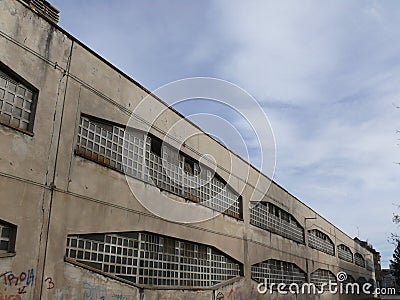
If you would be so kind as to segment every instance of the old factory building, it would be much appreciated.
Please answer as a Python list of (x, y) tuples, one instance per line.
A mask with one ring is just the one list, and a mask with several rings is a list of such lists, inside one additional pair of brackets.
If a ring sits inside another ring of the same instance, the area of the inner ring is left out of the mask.
[[(334, 295), (326, 291), (320, 295), (258, 293), (258, 283), (313, 283), (318, 287), (330, 280), (338, 283), (337, 272), (347, 273), (346, 282), (371, 282), (375, 280), (374, 254), (360, 243), (355, 241), (324, 218), (199, 129), (139, 84), (57, 26), (58, 11), (44, 0), (0, 0), (0, 299), (226, 299), (363, 299), (366, 295)], [(186, 217), (213, 216), (202, 222), (176, 222), (168, 220), (145, 208), (148, 203), (168, 211), (172, 202), (191, 208)], [(145, 108), (128, 129), (126, 125), (135, 107), (146, 97)], [(163, 109), (163, 114), (146, 130), (146, 108), (149, 114), (156, 109)], [(171, 141), (180, 139), (187, 132), (200, 132), (176, 149)], [(250, 204), (251, 197), (256, 192), (265, 194), (260, 204)], [(201, 159), (204, 152), (215, 158), (214, 167)], [(168, 128), (179, 121), (180, 126), (172, 131)], [(243, 181), (242, 170), (248, 170), (249, 174)]]

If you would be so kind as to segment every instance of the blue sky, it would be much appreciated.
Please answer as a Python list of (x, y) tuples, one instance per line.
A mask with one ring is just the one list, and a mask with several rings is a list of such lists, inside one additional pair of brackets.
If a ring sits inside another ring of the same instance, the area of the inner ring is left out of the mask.
[[(400, 19), (398, 15), (400, 1), (251, 1), (160, 1), (50, 0), (61, 12), (60, 25), (112, 63), (151, 90), (175, 80), (196, 76), (216, 77), (233, 82), (254, 96), (267, 114), (275, 134), (277, 151), (275, 181), (352, 237), (358, 234), (361, 239), (368, 240), (382, 255), (382, 266), (387, 267), (394, 247), (387, 242), (391, 232), (400, 232), (391, 222), (392, 214), (398, 209), (393, 205), (399, 203), (400, 166), (394, 163), (400, 161), (399, 135), (395, 131), (400, 128), (400, 101)], [(184, 113), (196, 110), (195, 104), (181, 107)]]

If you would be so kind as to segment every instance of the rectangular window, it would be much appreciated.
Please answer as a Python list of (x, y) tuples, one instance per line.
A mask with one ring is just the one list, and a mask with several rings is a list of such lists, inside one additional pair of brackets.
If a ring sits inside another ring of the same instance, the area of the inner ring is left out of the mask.
[(253, 203), (250, 209), (250, 224), (290, 239), (300, 243), (304, 243), (304, 230), (292, 215), (285, 211), (277, 207), (270, 203)]
[(111, 234), (103, 234), (103, 241), (97, 241), (97, 237), (89, 235), (71, 235), (67, 237), (66, 257), (135, 283), (157, 286), (174, 286), (209, 287), (242, 275), (243, 271), (242, 265), (227, 256), (223, 253), (209, 246), (143, 232), (136, 232), (134, 239), (131, 233)]
[(338, 246), (338, 257), (343, 260), (350, 262), (353, 262), (353, 255), (350, 249), (346, 246), (342, 244)]
[(29, 132), (33, 132), (33, 123), (37, 97), (37, 91), (26, 82), (14, 74), (1, 64), (0, 65), (0, 123), (24, 131)]
[(306, 273), (293, 263), (271, 259), (251, 266), (251, 277), (256, 281), (265, 283), (269, 286), (274, 283), (274, 284), (285, 283), (289, 285), (292, 283), (296, 283), (300, 285), (306, 282)]
[(162, 141), (160, 139), (153, 137), (151, 140), (151, 152), (159, 156), (160, 158), (162, 155)]
[(362, 255), (358, 253), (357, 252), (354, 256), (354, 260), (355, 264), (361, 267), (365, 267), (365, 263), (364, 259)]
[(15, 252), (14, 251), (16, 235), (16, 226), (0, 220), (0, 254), (9, 253)]
[(201, 168), (199, 162), (168, 145), (162, 143), (160, 139), (131, 128), (127, 129), (119, 125), (82, 114), (78, 131), (76, 154), (112, 168), (127, 175), (150, 182), (162, 189), (230, 216), (239, 219), (243, 219), (242, 198), (216, 174), (212, 178), (212, 172), (205, 167)]
[(324, 233), (320, 231), (315, 229), (316, 230), (309, 230), (308, 233), (309, 246), (312, 248), (317, 250), (328, 254), (334, 256), (335, 254), (334, 248), (334, 244), (330, 238)]
[(329, 282), (336, 283), (336, 277), (331, 271), (323, 269), (319, 269), (310, 274), (312, 275), (310, 277), (310, 282), (314, 284), (317, 288), (319, 290), (324, 289), (322, 290), (327, 290), (329, 285)]

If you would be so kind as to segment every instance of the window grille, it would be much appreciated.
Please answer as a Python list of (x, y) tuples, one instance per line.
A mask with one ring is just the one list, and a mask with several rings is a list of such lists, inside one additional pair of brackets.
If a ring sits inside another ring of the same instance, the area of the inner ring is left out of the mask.
[(304, 243), (304, 230), (293, 216), (285, 211), (270, 203), (258, 203), (251, 206), (250, 211), (250, 223), (253, 225), (272, 232), (280, 235), (287, 238), (300, 243)]
[(0, 122), (9, 126), (26, 131), (32, 132), (33, 128), (33, 123), (34, 111), (36, 103), (36, 95), (34, 91), (23, 84), (18, 80), (11, 77), (0, 70)]
[(306, 282), (307, 277), (305, 272), (301, 270), (298, 266), (292, 263), (271, 259), (251, 266), (251, 275), (254, 280), (258, 282), (266, 282), (268, 286), (272, 283), (278, 284), (283, 283), (289, 285), (292, 283), (296, 283), (300, 285)]
[(335, 255), (334, 248), (334, 244), (330, 238), (324, 233), (318, 230), (315, 229), (313, 230), (308, 231), (308, 239), (309, 245), (310, 247), (315, 249), (333, 256)]
[(331, 271), (323, 269), (319, 269), (310, 274), (310, 282), (314, 284), (318, 290), (322, 290), (322, 286), (324, 283), (323, 289), (325, 290), (329, 288), (329, 281), (333, 282), (331, 283), (336, 283), (336, 277)]
[(133, 177), (154, 183), (158, 187), (187, 199), (236, 218), (242, 218), (242, 198), (235, 191), (216, 176), (212, 176), (212, 172), (204, 166), (200, 166), (198, 162), (167, 145), (163, 146), (159, 139), (134, 130), (126, 130), (122, 127), (82, 116), (80, 122), (77, 140), (76, 153), (80, 155)]
[(357, 253), (355, 253), (354, 258), (355, 264), (359, 266), (364, 268), (365, 266), (365, 262), (364, 258), (361, 254)]
[(338, 248), (338, 257), (341, 259), (352, 263), (353, 261), (353, 254), (350, 249), (350, 248), (343, 244), (339, 244), (337, 248)]
[(203, 245), (179, 240), (143, 232), (132, 232), (134, 233), (93, 235), (75, 235), (67, 237), (66, 257), (73, 259), (92, 267), (138, 284), (158, 286), (209, 287), (238, 276), (242, 276), (241, 265), (213, 248)]

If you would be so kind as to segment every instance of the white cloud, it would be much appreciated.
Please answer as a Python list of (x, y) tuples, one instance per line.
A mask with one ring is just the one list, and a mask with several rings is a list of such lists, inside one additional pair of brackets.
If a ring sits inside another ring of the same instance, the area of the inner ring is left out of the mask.
[[(400, 105), (400, 30), (400, 20), (397, 14), (400, 4), (396, 2), (356, 1), (220, 1), (191, 3), (162, 1), (150, 4), (142, 2), (119, 1), (119, 7), (106, 1), (68, 1), (52, 0), (60, 8), (62, 25), (149, 88), (155, 88), (170, 81), (190, 76), (210, 76), (230, 80), (248, 91), (260, 101), (272, 124), (277, 144), (277, 182), (351, 236), (355, 236), (359, 227), (360, 238), (367, 239), (379, 250), (384, 251), (383, 262), (386, 266), (393, 247), (386, 242), (390, 232), (398, 230), (391, 222), (392, 213), (395, 209), (392, 204), (398, 202), (398, 185), (400, 177), (400, 168), (392, 162), (400, 161), (400, 151), (395, 130), (400, 128), (400, 109), (396, 110), (392, 104)], [(232, 123), (244, 130), (245, 125), (234, 119)], [(253, 148), (256, 144), (250, 135), (247, 142)]]
[[(369, 238), (373, 244), (385, 245), (390, 232), (396, 230), (391, 221), (392, 203), (397, 202), (398, 183), (400, 178), (400, 169), (392, 163), (400, 156), (394, 132), (399, 127), (399, 111), (395, 110), (392, 103), (400, 100), (398, 83), (400, 79), (399, 56), (399, 35), (394, 28), (398, 28), (399, 22), (391, 12), (392, 8), (373, 1), (355, 2), (341, 1), (329, 2), (309, 1), (254, 1), (250, 3), (236, 1), (218, 2), (221, 16), (218, 22), (235, 47), (229, 50), (224, 64), (220, 66), (221, 73), (252, 93), (262, 102), (273, 126), (277, 143), (277, 167), (276, 180), (303, 201), (351, 235), (355, 236), (355, 228), (360, 227), (360, 238)], [(385, 253), (385, 266), (389, 256)]]

